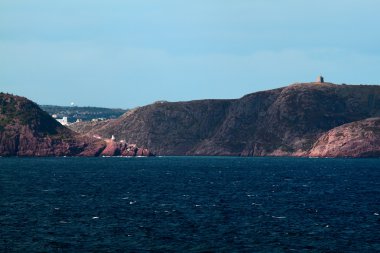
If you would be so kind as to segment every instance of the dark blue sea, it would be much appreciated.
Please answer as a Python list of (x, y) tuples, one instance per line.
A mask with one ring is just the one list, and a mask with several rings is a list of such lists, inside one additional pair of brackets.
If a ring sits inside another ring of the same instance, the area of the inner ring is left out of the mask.
[(268, 158), (194, 157), (155, 157), (151, 158), (0, 158), (0, 252), (227, 252), (380, 252), (380, 159), (324, 159)]

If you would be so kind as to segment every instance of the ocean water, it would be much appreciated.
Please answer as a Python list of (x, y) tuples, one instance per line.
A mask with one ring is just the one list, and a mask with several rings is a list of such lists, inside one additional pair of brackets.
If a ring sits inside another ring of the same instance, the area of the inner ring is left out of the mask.
[(268, 158), (194, 157), (155, 157), (151, 158), (0, 158), (0, 252), (184, 252), (380, 252), (380, 159), (324, 159)]

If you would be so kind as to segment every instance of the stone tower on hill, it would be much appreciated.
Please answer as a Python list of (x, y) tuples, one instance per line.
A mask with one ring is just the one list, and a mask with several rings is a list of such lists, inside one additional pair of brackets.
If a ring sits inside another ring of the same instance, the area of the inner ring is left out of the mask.
[(324, 77), (322, 76), (318, 76), (316, 82), (320, 83), (324, 83)]

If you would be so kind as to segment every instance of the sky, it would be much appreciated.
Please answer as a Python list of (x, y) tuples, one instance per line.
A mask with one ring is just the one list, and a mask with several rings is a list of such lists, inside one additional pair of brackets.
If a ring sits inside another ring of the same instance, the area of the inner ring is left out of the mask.
[(320, 73), (328, 82), (354, 84), (380, 84), (380, 14), (380, 0), (322, 0), (316, 1), (294, 0), (196, 0), (189, 1), (171, 0), (68, 0), (62, 1), (40, 0), (0, 0), (0, 91), (28, 97), (39, 104), (68, 105), (72, 102), (79, 106), (91, 106), (129, 108), (145, 105), (159, 100), (178, 101), (211, 98), (237, 98), (252, 92), (285, 86), (297, 82), (313, 82)]

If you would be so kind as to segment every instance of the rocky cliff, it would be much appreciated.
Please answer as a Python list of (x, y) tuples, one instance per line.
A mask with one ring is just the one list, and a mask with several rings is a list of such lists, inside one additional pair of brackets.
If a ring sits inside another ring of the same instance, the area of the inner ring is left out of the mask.
[[(109, 121), (96, 127), (87, 128), (80, 124), (72, 126), (74, 130), (86, 129), (87, 133), (105, 136), (115, 135), (117, 139), (122, 139), (129, 143), (134, 143), (140, 146), (145, 146), (158, 155), (226, 155), (249, 156), (309, 156), (312, 150), (312, 155), (325, 156), (323, 152), (317, 153), (317, 149), (320, 137), (333, 128), (352, 122), (380, 116), (380, 86), (371, 85), (337, 85), (330, 83), (299, 83), (282, 88), (250, 94), (239, 99), (229, 100), (204, 100), (184, 102), (164, 102), (152, 104), (129, 111), (117, 119)], [(341, 149), (333, 156), (350, 156), (354, 153), (345, 154), (346, 149)]]
[(335, 128), (322, 135), (315, 143), (312, 148), (309, 155), (317, 157), (339, 157), (343, 156), (350, 157), (380, 157), (380, 118), (370, 118), (367, 119), (346, 124)]
[(148, 150), (128, 145), (124, 143), (119, 143), (109, 140), (107, 141), (79, 134), (61, 125), (38, 107), (38, 105), (25, 98), (8, 94), (0, 93), (0, 156), (87, 156), (110, 155), (117, 155), (121, 154), (130, 155), (152, 155)]

